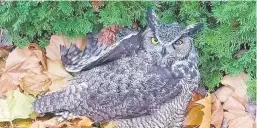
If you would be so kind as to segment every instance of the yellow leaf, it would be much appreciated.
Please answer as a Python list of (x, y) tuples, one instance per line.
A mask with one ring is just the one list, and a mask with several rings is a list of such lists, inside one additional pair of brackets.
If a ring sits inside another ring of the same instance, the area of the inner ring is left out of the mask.
[(13, 121), (13, 126), (16, 128), (27, 128), (31, 126), (33, 120), (29, 119), (17, 119)]
[(204, 107), (202, 110), (203, 112), (204, 113), (202, 122), (199, 128), (210, 128), (211, 118), (211, 95), (209, 92), (206, 98), (205, 96), (205, 98), (198, 101), (196, 103), (202, 104)]
[(29, 115), (33, 112), (32, 107), (32, 103), (35, 99), (31, 96), (26, 96), (28, 95), (23, 94), (17, 89), (18, 90), (14, 90), (7, 92), (7, 98), (5, 99), (0, 99), (0, 122), (10, 121), (8, 122), (10, 122), (15, 119), (24, 119), (29, 118)]
[(201, 123), (203, 118), (203, 113), (204, 115), (203, 111), (200, 110), (204, 107), (202, 105), (198, 105), (198, 106), (192, 108), (187, 115), (184, 121), (184, 125), (187, 126), (192, 126), (197, 125), (198, 127)]
[(82, 119), (82, 120), (78, 122), (78, 126), (81, 127), (91, 127), (92, 123), (93, 123), (89, 118), (85, 117), (83, 118)]

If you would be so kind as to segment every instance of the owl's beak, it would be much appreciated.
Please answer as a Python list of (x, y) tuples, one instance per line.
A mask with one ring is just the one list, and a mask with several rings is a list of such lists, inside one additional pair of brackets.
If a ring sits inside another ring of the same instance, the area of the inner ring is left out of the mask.
[(163, 46), (162, 47), (161, 53), (162, 57), (166, 55), (166, 48), (167, 47)]

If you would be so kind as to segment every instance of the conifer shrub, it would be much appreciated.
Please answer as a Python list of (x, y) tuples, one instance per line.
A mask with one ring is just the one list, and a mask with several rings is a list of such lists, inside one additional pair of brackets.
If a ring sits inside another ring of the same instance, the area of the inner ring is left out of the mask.
[(1, 2), (0, 11), (0, 27), (8, 30), (12, 37), (15, 45), (21, 47), (30, 42), (37, 42), (42, 47), (46, 46), (51, 34), (63, 34), (71, 38), (82, 36), (89, 32), (98, 31), (104, 26), (109, 26), (113, 24), (130, 27), (135, 22), (139, 23), (141, 27), (145, 27), (146, 23), (146, 8), (151, 7), (155, 10), (163, 23), (177, 22), (185, 26), (192, 23), (199, 22), (204, 23), (204, 27), (200, 33), (196, 35), (195, 42), (199, 56), (199, 66), (202, 80), (202, 84), (208, 87), (208, 89), (213, 90), (219, 86), (219, 81), (225, 74), (236, 75), (243, 71), (249, 74), (248, 89), (248, 94), (252, 99), (256, 99), (256, 18), (256, 2), (252, 1), (243, 1), (245, 2), (235, 1), (185, 1), (155, 2), (150, 1), (146, 2), (134, 1), (116, 1), (94, 2), (85, 1), (67, 2), (69, 1), (55, 2)]

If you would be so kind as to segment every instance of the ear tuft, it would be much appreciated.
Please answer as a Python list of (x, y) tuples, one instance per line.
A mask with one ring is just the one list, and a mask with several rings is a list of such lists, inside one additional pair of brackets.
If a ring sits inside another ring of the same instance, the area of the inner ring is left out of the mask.
[(196, 23), (194, 24), (188, 25), (184, 31), (186, 35), (191, 36), (193, 35), (199, 30), (203, 27), (203, 23)]
[(155, 28), (158, 24), (158, 22), (157, 17), (152, 8), (148, 8), (147, 11), (147, 17), (148, 25), (152, 30), (153, 31), (155, 32)]

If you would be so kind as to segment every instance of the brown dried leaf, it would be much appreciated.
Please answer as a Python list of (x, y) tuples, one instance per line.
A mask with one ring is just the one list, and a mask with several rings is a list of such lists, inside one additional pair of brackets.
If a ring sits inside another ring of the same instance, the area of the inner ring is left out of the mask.
[(222, 80), (221, 81), (222, 84), (229, 87), (233, 90), (235, 90), (235, 88), (239, 87), (246, 88), (246, 84), (245, 84), (247, 80), (247, 75), (244, 73), (239, 74), (241, 75), (235, 76), (229, 76), (231, 75), (224, 76)]
[(33, 43), (22, 49), (18, 48), (14, 49), (9, 55), (6, 61), (6, 64), (3, 70), (3, 76), (5, 77), (3, 80), (6, 81), (2, 83), (8, 82), (6, 78), (10, 79), (8, 81), (9, 86), (10, 87), (2, 87), (4, 86), (8, 86), (7, 84), (2, 84), (0, 88), (1, 88), (0, 94), (1, 96), (1, 93), (6, 92), (6, 88), (7, 90), (12, 89), (14, 89), (14, 86), (20, 84), (20, 79), (25, 76), (28, 72), (32, 72), (37, 74), (41, 74), (43, 69), (46, 69), (46, 67), (44, 55), (37, 44), (33, 44)]
[[(44, 56), (42, 52), (37, 44), (31, 44), (23, 49), (15, 48), (9, 55), (6, 61), (6, 65), (4, 71), (10, 73), (22, 73), (31, 71), (35, 73), (40, 74), (42, 70), (42, 69), (46, 69), (46, 65)], [(17, 78), (16, 76), (15, 81)]]
[(215, 94), (220, 102), (224, 102), (230, 97), (233, 92), (233, 90), (232, 90), (228, 87), (226, 86), (224, 86), (220, 88), (215, 92)]
[(0, 49), (0, 58), (4, 58), (4, 57), (8, 56), (9, 52), (7, 49), (1, 48)]
[(28, 46), (28, 50), (31, 51), (31, 56), (35, 55), (40, 61), (43, 68), (43, 71), (46, 71), (47, 69), (46, 61), (46, 57), (44, 53), (43, 53), (38, 45), (39, 44), (34, 43), (30, 43)]
[(247, 112), (243, 111), (236, 111), (232, 110), (229, 112), (224, 112), (224, 119), (229, 121), (230, 120), (236, 119), (244, 116), (247, 116)]
[(72, 76), (65, 70), (61, 61), (53, 61), (49, 59), (47, 59), (48, 71), (46, 72), (47, 76), (51, 79), (52, 83), (50, 87), (49, 88), (50, 92), (54, 92), (59, 90), (66, 86), (67, 86), (68, 80), (72, 78)]
[(44, 74), (38, 74), (40, 75), (31, 72), (29, 73), (24, 77), (23, 77), (20, 85), (21, 89), (23, 89), (26, 93), (31, 94), (35, 96), (36, 96), (42, 93), (47, 91), (48, 90), (50, 85), (51, 85), (51, 81), (49, 77), (48, 77)]
[(5, 67), (5, 63), (6, 63), (5, 59), (1, 58), (0, 59), (0, 75), (1, 77), (1, 72), (3, 72), (3, 68)]
[(232, 97), (233, 97), (238, 101), (245, 107), (247, 103), (246, 97), (247, 95), (246, 96), (247, 91), (246, 88), (238, 87), (234, 89), (236, 90), (232, 93)]
[(195, 103), (198, 103), (204, 106), (204, 107), (205, 108), (201, 109), (204, 113), (202, 122), (199, 128), (210, 128), (211, 118), (211, 99), (212, 101), (211, 95), (209, 92), (206, 98), (205, 96), (205, 98), (198, 101)]
[(12, 79), (7, 75), (5, 74), (1, 76), (0, 81), (0, 96), (1, 96), (5, 93), (10, 90), (14, 90), (17, 89), (18, 86), (13, 84), (12, 81)]
[(33, 123), (32, 124), (29, 128), (46, 128), (45, 124), (41, 121), (37, 121)]
[(59, 117), (54, 117), (48, 120), (44, 121), (43, 122), (46, 127), (58, 126), (56, 125), (58, 125), (58, 121)]
[(222, 123), (223, 119), (223, 108), (221, 103), (217, 98), (216, 96), (212, 94), (212, 109), (211, 107), (212, 111), (211, 124), (215, 126), (215, 128), (221, 128)]
[(69, 127), (76, 128), (94, 128), (90, 125), (93, 123), (89, 118), (85, 117), (79, 117), (81, 118), (77, 118), (65, 121), (61, 123), (56, 126), (58, 128), (71, 128)]
[(45, 48), (46, 50), (46, 56), (52, 60), (56, 60), (59, 61), (61, 60), (60, 49), (60, 45), (63, 45), (67, 47), (70, 47), (71, 44), (76, 44), (76, 45), (80, 50), (84, 50), (86, 47), (86, 38), (87, 38), (86, 36), (79, 38), (74, 39), (70, 41), (68, 41), (66, 36), (60, 35), (53, 35), (52, 37), (51, 35), (50, 44)]
[(93, 7), (96, 12), (99, 12), (99, 8), (103, 6), (103, 5), (102, 1), (101, 1), (93, 0), (95, 1), (91, 1)]
[(120, 27), (117, 25), (112, 25), (109, 27), (105, 27), (101, 30), (100, 35), (98, 39), (98, 42), (104, 44), (109, 45), (113, 43), (114, 41), (115, 43), (116, 38), (116, 34), (120, 31)]
[(228, 111), (245, 111), (245, 107), (237, 100), (233, 97), (229, 97), (227, 101), (225, 103), (224, 101), (223, 108), (224, 109)]
[(243, 116), (243, 117), (228, 121), (228, 128), (256, 128), (256, 123), (253, 118), (251, 118), (248, 114), (247, 116)]

